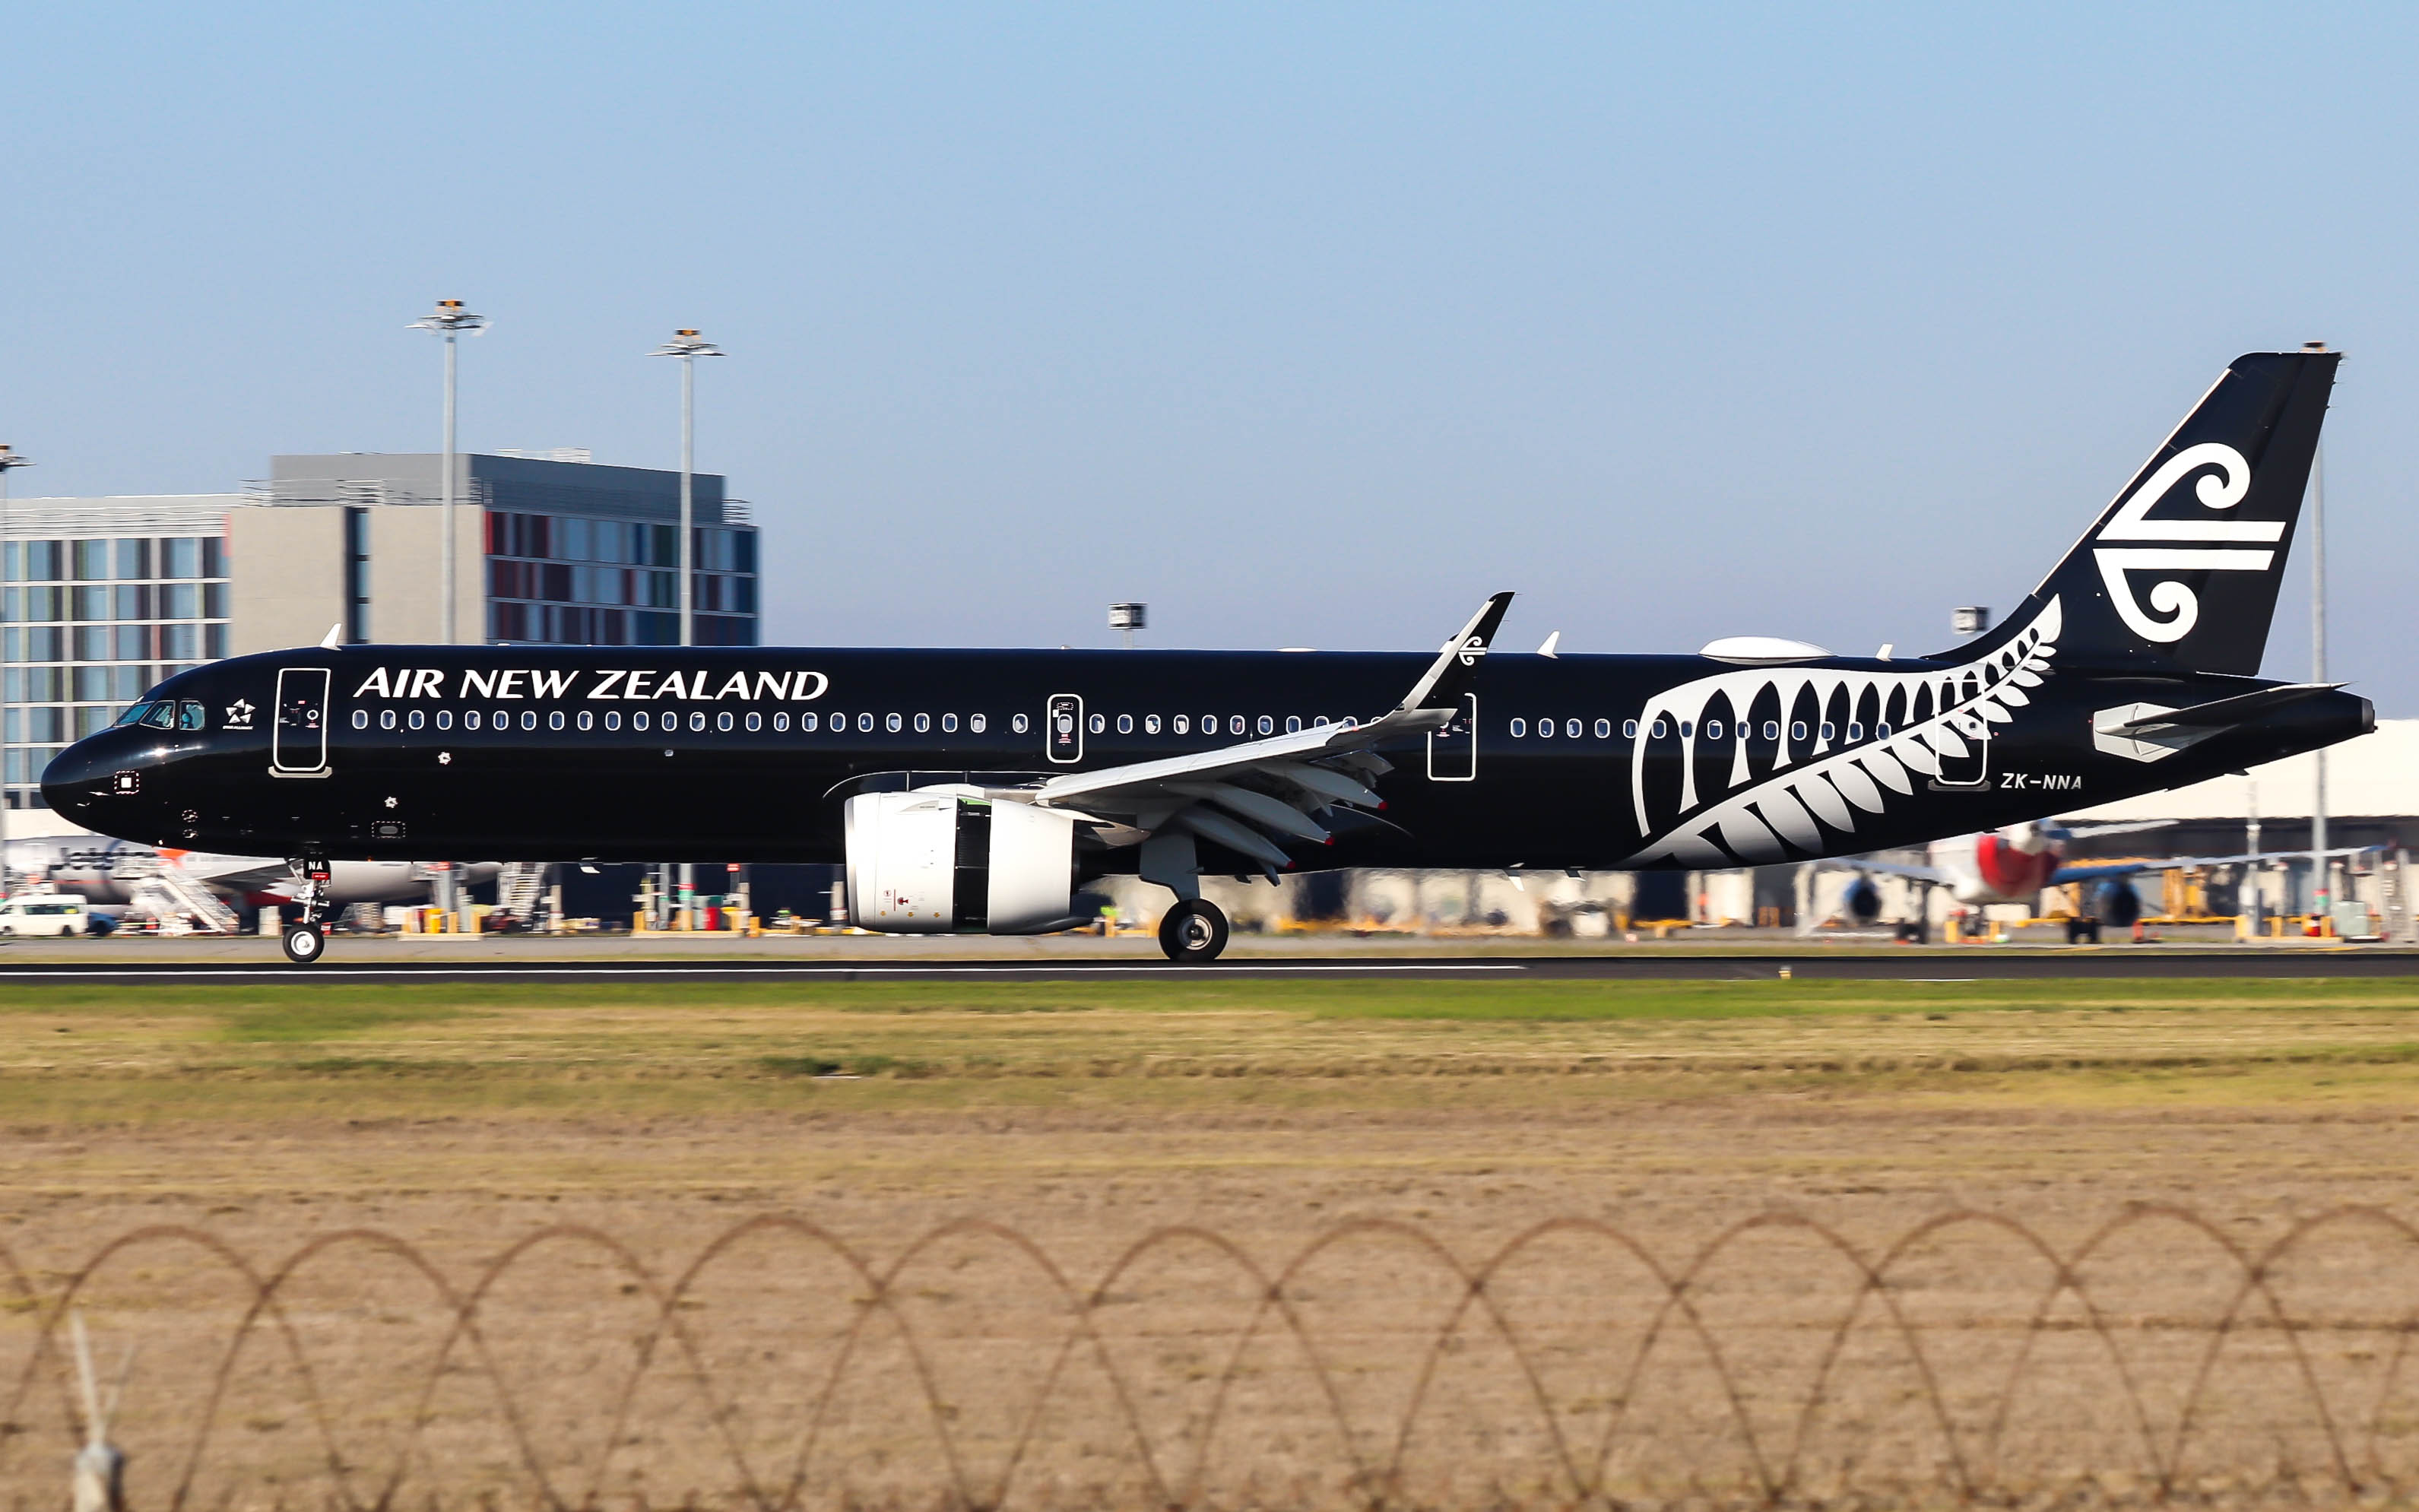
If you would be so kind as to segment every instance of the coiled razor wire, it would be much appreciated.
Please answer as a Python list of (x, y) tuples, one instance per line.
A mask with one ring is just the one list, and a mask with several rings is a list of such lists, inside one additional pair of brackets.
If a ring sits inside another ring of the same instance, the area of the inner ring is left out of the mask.
[[(2074, 1475), (2134, 1470), (2142, 1494), (2164, 1500), (2194, 1491), (2189, 1471), (2228, 1339), (2252, 1327), (2283, 1342), (2284, 1363), (2261, 1372), (2252, 1415), (2278, 1422), (2304, 1412), (2323, 1452), (2287, 1478), (2296, 1496), (2319, 1487), (2363, 1500), (2408, 1495), (2406, 1478), (2384, 1461), (2387, 1439), (2419, 1435), (2419, 1402), (2397, 1409), (2419, 1305), (2356, 1325), (2393, 1339), (2378, 1388), (2365, 1408), (2325, 1389), (2306, 1340), (2343, 1322), (2289, 1308), (2276, 1283), (2281, 1267), (2363, 1230), (2419, 1256), (2419, 1229), (2380, 1208), (2346, 1206), (2304, 1219), (2265, 1247), (2249, 1249), (2189, 1208), (2142, 1204), (2116, 1215), (2066, 1255), (2013, 1218), (1972, 1210), (1935, 1215), (1870, 1257), (1827, 1225), (1782, 1211), (1738, 1221), (1673, 1270), (1622, 1227), (1583, 1217), (1536, 1223), (1473, 1267), (1419, 1226), (1381, 1218), (1338, 1224), (1271, 1272), (1229, 1238), (1201, 1226), (1165, 1226), (1132, 1242), (1086, 1288), (1018, 1229), (976, 1218), (944, 1224), (880, 1267), (825, 1227), (797, 1216), (758, 1216), (724, 1231), (667, 1282), (616, 1235), (580, 1224), (546, 1227), (515, 1242), (459, 1289), (418, 1247), (388, 1232), (356, 1227), (314, 1238), (266, 1272), (206, 1228), (163, 1224), (122, 1233), (49, 1288), (0, 1243), (0, 1281), (36, 1335), (0, 1419), (0, 1481), (22, 1505), (45, 1505), (72, 1442), (27, 1431), (25, 1414), (44, 1390), (59, 1393), (62, 1423), (74, 1424), (64, 1322), (107, 1268), (166, 1251), (233, 1279), (249, 1299), (219, 1352), (182, 1443), (131, 1443), (136, 1506), (193, 1507), (207, 1469), (239, 1483), (245, 1470), (223, 1419), (230, 1386), (248, 1350), (282, 1350), (325, 1465), (319, 1485), (278, 1493), (358, 1512), (446, 1498), (439, 1472), (409, 1485), (446, 1375), (468, 1369), (490, 1389), (525, 1496), (549, 1510), (599, 1506), (644, 1384), (669, 1379), (695, 1396), (725, 1478), (714, 1488), (649, 1488), (655, 1498), (710, 1496), (762, 1512), (805, 1508), (850, 1377), (876, 1319), (894, 1329), (931, 1444), (895, 1498), (970, 1509), (1050, 1504), (1065, 1487), (1020, 1482), (1019, 1471), (1048, 1446), (1049, 1410), (1072, 1361), (1086, 1357), (1103, 1373), (1120, 1433), (1157, 1507), (1217, 1506), (1211, 1471), (1253, 1450), (1220, 1438), (1253, 1347), (1276, 1338), (1299, 1350), (1340, 1456), (1330, 1481), (1348, 1503), (1373, 1507), (1433, 1504), (1406, 1470), (1423, 1433), (1438, 1427), (1430, 1406), (1441, 1368), (1471, 1328), (1506, 1349), (1517, 1386), (1500, 1411), (1523, 1417), (1547, 1446), (1553, 1504), (1624, 1505), (1636, 1496), (1612, 1472), (1617, 1441), (1641, 1406), (1654, 1404), (1665, 1341), (1684, 1342), (1711, 1372), (1719, 1422), (1706, 1427), (1738, 1445), (1746, 1473), (1733, 1486), (1692, 1474), (1679, 1490), (1707, 1504), (1804, 1504), (1859, 1489), (1857, 1456), (1844, 1454), (1824, 1487), (1807, 1473), (1855, 1331), (1878, 1326), (1910, 1368), (1938, 1480), (1928, 1491), (1952, 1501), (2005, 1501), (2042, 1489), (2006, 1478), (2000, 1454), (2023, 1393), (2038, 1384), (2040, 1344), (2069, 1306), (2103, 1358), (2114, 1394), (2084, 1404), (2102, 1429), (2119, 1423), (2138, 1458), (2129, 1466), (2076, 1462)], [(684, 1313), (703, 1282), (744, 1241), (795, 1239), (839, 1263), (858, 1288), (830, 1359), (810, 1382), (785, 1464), (744, 1443), (735, 1402)], [(547, 1454), (527, 1396), (502, 1368), (491, 1314), (500, 1284), (566, 1252), (605, 1262), (653, 1311), (626, 1377), (609, 1390), (605, 1444), (582, 1477)], [(341, 1451), (339, 1413), (289, 1305), (300, 1277), (362, 1252), (399, 1262), (426, 1288), (445, 1328), (426, 1372), (386, 1399), (409, 1402), (402, 1449), (385, 1473), (367, 1473)], [(1059, 1325), (1023, 1353), (1040, 1365), (1038, 1386), (1011, 1412), (1007, 1450), (988, 1473), (973, 1463), (927, 1338), (904, 1301), (901, 1278), (940, 1245), (989, 1245), (1040, 1276)], [(1185, 1457), (1154, 1442), (1141, 1402), (1153, 1381), (1119, 1358), (1100, 1323), (1145, 1262), (1192, 1249), (1240, 1280), (1243, 1306)], [(1504, 1280), (1512, 1264), (1557, 1239), (1599, 1244), (1650, 1280), (1601, 1429), (1583, 1436), (1554, 1405), (1535, 1338)], [(1774, 1424), (1757, 1422), (1740, 1364), (1726, 1353), (1707, 1274), (1749, 1242), (1779, 1234), (1810, 1241), (1846, 1268), (1804, 1390)], [(1415, 1348), (1409, 1389), (1392, 1421), (1355, 1420), (1333, 1342), (1322, 1340), (1305, 1275), (1319, 1260), (1363, 1242), (1391, 1245), (1450, 1285), (1447, 1316)], [(2164, 1427), (2120, 1336), (2140, 1327), (2105, 1310), (2085, 1273), (2120, 1241), (2165, 1225), (2224, 1262), (2226, 1299), (2194, 1349), (2179, 1406)], [(2047, 1272), (2023, 1313), (1960, 1325), (1911, 1317), (1904, 1273), (1917, 1251), (1962, 1236), (1997, 1237)], [(1975, 1338), (2013, 1333), (2017, 1343), (1974, 1423), (1941, 1382), (1943, 1358), (1968, 1358)]]

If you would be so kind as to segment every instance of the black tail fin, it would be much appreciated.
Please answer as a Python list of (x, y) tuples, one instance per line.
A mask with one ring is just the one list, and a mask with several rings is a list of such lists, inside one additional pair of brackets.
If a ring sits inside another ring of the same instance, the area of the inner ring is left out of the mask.
[(2054, 599), (2061, 604), (2059, 648), (2067, 662), (2134, 662), (2172, 670), (2247, 675), (2257, 673), (2340, 353), (2254, 353), (2238, 358), (2007, 625), (2011, 631)]

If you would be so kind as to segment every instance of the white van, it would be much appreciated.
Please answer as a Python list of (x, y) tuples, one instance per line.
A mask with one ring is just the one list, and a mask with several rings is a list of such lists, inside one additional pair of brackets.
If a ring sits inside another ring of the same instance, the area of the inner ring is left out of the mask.
[(86, 901), (76, 895), (54, 892), (24, 893), (0, 903), (0, 934), (44, 936), (75, 936), (87, 933), (88, 919)]

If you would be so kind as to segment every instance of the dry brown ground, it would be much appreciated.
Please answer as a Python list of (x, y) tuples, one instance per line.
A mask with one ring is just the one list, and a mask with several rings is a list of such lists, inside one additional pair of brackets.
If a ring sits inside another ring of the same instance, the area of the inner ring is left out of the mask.
[[(81, 1283), (104, 1373), (139, 1343), (121, 1429), (141, 1504), (248, 1505), (435, 1495), (731, 1501), (1327, 1504), (1387, 1489), (1417, 1503), (1570, 1502), (1586, 1491), (1713, 1500), (2066, 1489), (2120, 1501), (2164, 1485), (2226, 1502), (2419, 1483), (2419, 1245), (2380, 1219), (2345, 1218), (2303, 1233), (2263, 1272), (2246, 1260), (2346, 1204), (2418, 1220), (2419, 985), (1756, 985), (1365, 995), (1213, 990), (1163, 999), (1074, 988), (966, 994), (366, 995), (15, 999), (0, 1016), (0, 1238), (27, 1282), (0, 1335), (0, 1383), (29, 1380), (0, 1449), (0, 1498), (53, 1505), (69, 1441), (56, 1371), (35, 1355), (57, 1304), (110, 1240), (149, 1229)], [(410, 1247), (342, 1240), (306, 1260), (246, 1333), (254, 1283), (306, 1245), (362, 1227)], [(1961, 1211), (2012, 1222), (1962, 1222), (1890, 1246)], [(470, 1335), (447, 1335), (481, 1282)], [(683, 1291), (682, 1272), (737, 1229)]]

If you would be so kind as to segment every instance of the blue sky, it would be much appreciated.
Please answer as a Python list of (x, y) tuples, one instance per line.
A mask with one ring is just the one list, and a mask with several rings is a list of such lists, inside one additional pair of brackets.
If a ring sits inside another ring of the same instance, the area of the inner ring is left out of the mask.
[[(2321, 337), (2348, 350), (2329, 440), (2334, 668), (2392, 714), (2419, 715), (2409, 516), (2419, 470), (2395, 441), (2419, 400), (2416, 10), (2381, 7), (578, 6), (279, 7), (34, 8), (12, 17), (0, 148), (0, 436), (42, 464), (12, 480), (19, 494), (208, 491), (263, 475), (271, 453), (434, 449), (439, 354), (407, 321), (451, 295), (496, 321), (465, 353), (463, 439), (470, 448), (586, 445), (604, 462), (674, 463), (676, 374), (642, 355), (678, 325), (698, 325), (733, 353), (701, 371), (700, 466), (726, 472), (768, 529), (768, 637), (814, 643), (1107, 644), (1106, 602), (1148, 598), (1157, 644), (1432, 647), (1490, 589), (1516, 588), (1515, 644), (1563, 630), (1564, 650), (1682, 650), (1722, 633), (1786, 633), (1850, 651), (1940, 645), (1952, 605), (2014, 603), (2233, 355)], [(2281, 609), (2269, 671), (2306, 670), (2305, 596)]]

